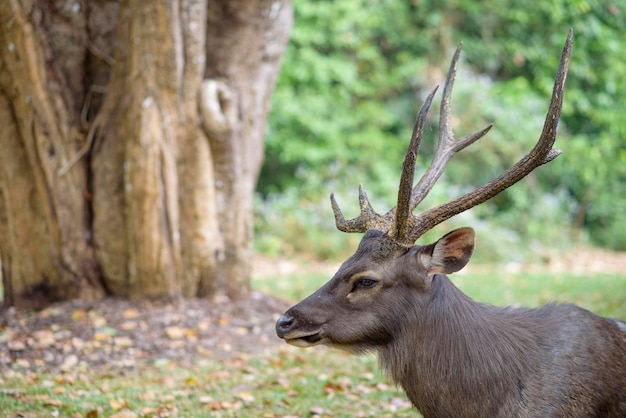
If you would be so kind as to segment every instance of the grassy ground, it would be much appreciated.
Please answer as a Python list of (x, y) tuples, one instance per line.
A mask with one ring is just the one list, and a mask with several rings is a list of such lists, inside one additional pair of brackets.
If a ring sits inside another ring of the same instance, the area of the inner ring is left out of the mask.
[(255, 357), (242, 357), (223, 362), (203, 362), (193, 369), (181, 367), (173, 363), (166, 363), (125, 371), (85, 370), (55, 375), (30, 373), (1, 377), (0, 416), (43, 417), (53, 416), (86, 417), (136, 416), (159, 417), (250, 417), (322, 416), (369, 417), (378, 416), (401, 417), (418, 416), (411, 409), (403, 394), (378, 373), (375, 360), (371, 357), (354, 358), (343, 353), (320, 350), (301, 350), (286, 347)]
[[(252, 357), (238, 357), (225, 361), (205, 360), (192, 368), (165, 361), (127, 370), (88, 370), (78, 367), (70, 372), (48, 373), (22, 372), (18, 369), (0, 376), (0, 417), (133, 417), (137, 416), (156, 417), (307, 417), (312, 416), (345, 417), (417, 417), (404, 396), (387, 378), (381, 375), (373, 357), (355, 357), (330, 349), (299, 349), (283, 346)], [(544, 274), (504, 274), (499, 271), (454, 275), (454, 282), (476, 300), (501, 305), (518, 304), (536, 306), (552, 300), (572, 302), (603, 315), (626, 318), (626, 275), (606, 274), (583, 276), (566, 273)], [(266, 277), (255, 280), (254, 285), (257, 289), (285, 298), (300, 299), (328, 279), (327, 274), (314, 274), (298, 277)]]

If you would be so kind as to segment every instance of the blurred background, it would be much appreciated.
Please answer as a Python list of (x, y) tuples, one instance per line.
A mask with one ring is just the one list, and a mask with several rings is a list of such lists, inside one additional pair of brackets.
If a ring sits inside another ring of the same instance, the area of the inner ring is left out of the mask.
[[(272, 101), (265, 160), (256, 194), (256, 250), (271, 256), (307, 255), (313, 259), (341, 260), (353, 251), (361, 235), (337, 232), (328, 196), (334, 192), (346, 218), (358, 215), (358, 183), (363, 184), (376, 210), (383, 213), (394, 206), (402, 161), (419, 107), (427, 93), (444, 81), (455, 47), (464, 42), (452, 102), (454, 134), (460, 138), (493, 122), (494, 126), (487, 136), (452, 159), (440, 181), (415, 213), (453, 198), (494, 178), (528, 152), (539, 138), (548, 106), (557, 66), (568, 30), (573, 27), (574, 43), (556, 147), (564, 154), (493, 200), (444, 223), (419, 241), (430, 242), (455, 226), (468, 225), (478, 230), (477, 262), (539, 262), (580, 245), (626, 251), (626, 116), (626, 42), (625, 5), (619, 1), (563, 0), (544, 2), (489, 0), (479, 3), (469, 0), (440, 1), (430, 0), (295, 1), (295, 24)], [(415, 177), (420, 176), (429, 165), (437, 135), (439, 92), (431, 110)]]

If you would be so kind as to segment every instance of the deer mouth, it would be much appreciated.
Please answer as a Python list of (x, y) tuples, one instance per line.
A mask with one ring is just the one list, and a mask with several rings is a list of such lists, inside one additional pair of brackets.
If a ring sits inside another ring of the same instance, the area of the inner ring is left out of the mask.
[(317, 345), (322, 343), (323, 338), (320, 331), (317, 332), (304, 334), (288, 335), (284, 337), (286, 343), (294, 346), (301, 347), (309, 347)]

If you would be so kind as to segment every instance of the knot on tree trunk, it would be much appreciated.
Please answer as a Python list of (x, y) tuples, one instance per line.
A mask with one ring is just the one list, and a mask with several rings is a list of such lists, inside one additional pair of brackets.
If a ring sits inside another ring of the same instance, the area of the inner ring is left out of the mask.
[(206, 134), (219, 139), (231, 133), (235, 124), (235, 116), (234, 94), (230, 87), (225, 83), (221, 81), (211, 79), (207, 79), (202, 82), (200, 87), (199, 108), (202, 119), (202, 125)]

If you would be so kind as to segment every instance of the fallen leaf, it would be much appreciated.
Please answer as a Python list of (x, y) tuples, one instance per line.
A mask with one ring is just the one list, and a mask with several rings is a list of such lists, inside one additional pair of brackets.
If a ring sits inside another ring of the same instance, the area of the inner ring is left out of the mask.
[(202, 404), (208, 404), (214, 402), (214, 400), (211, 396), (206, 395), (198, 397), (198, 402)]
[(59, 316), (62, 312), (60, 308), (56, 307), (52, 308), (53, 307), (49, 307), (40, 312), (39, 315), (40, 318), (46, 318), (52, 316)]
[(182, 338), (187, 334), (185, 328), (177, 327), (168, 327), (164, 330), (168, 338), (173, 339), (178, 339)]
[(153, 391), (149, 391), (147, 392), (146, 392), (141, 395), (141, 399), (148, 401), (154, 400), (156, 397), (155, 393)]
[(116, 399), (114, 398), (109, 400), (109, 404), (113, 410), (120, 410), (123, 408), (127, 407), (128, 405), (126, 401), (120, 398)]
[(325, 412), (324, 408), (320, 407), (312, 407), (310, 410), (310, 414), (313, 415), (323, 415)]
[(8, 341), (7, 348), (8, 346), (9, 350), (16, 351), (22, 351), (26, 349), (26, 346), (24, 342), (19, 340)]
[(81, 351), (84, 349), (85, 343), (82, 339), (75, 337), (74, 336), (71, 340), (71, 343), (74, 348)]
[(54, 344), (55, 340), (54, 333), (49, 330), (41, 330), (33, 333), (33, 337), (37, 340), (37, 346), (41, 348), (45, 348), (50, 346)]
[(114, 338), (114, 344), (119, 347), (124, 348), (132, 347), (134, 345), (133, 341), (130, 337), (126, 336), (120, 336), (122, 337), (118, 337)]
[(220, 343), (218, 346), (219, 349), (225, 352), (229, 352), (232, 351), (232, 346), (228, 343)]
[(82, 309), (76, 309), (72, 314), (72, 320), (75, 321), (83, 319), (86, 317), (86, 312)]
[(111, 335), (104, 333), (100, 332), (98, 332), (94, 334), (94, 340), (100, 342), (105, 341), (111, 338)]
[(139, 317), (140, 316), (138, 310), (137, 310), (133, 308), (128, 308), (123, 311), (123, 317), (127, 319), (135, 319)]
[(91, 319), (94, 326), (95, 327), (101, 327), (105, 326), (107, 322), (106, 318), (102, 317), (95, 317)]
[(388, 391), (392, 390), (390, 386), (384, 383), (380, 383), (380, 382), (376, 384), (376, 389), (377, 389), (381, 391)]
[(214, 354), (212, 350), (205, 348), (199, 345), (197, 346), (196, 347), (196, 351), (199, 355), (207, 357), (211, 357)]
[(236, 397), (243, 401), (245, 403), (252, 403), (255, 401), (255, 397), (249, 392), (242, 391), (237, 394)]
[(30, 362), (26, 359), (17, 359), (15, 362), (16, 365), (20, 367), (28, 369), (29, 367), (30, 369)]
[(79, 360), (77, 356), (73, 354), (68, 356), (67, 356), (60, 367), (61, 370), (67, 371), (72, 369), (78, 364)]
[(139, 416), (138, 415), (131, 411), (126, 410), (115, 413), (109, 417), (112, 418), (136, 418)]
[(128, 331), (133, 330), (137, 327), (137, 322), (133, 321), (126, 321), (118, 325), (120, 329)]

